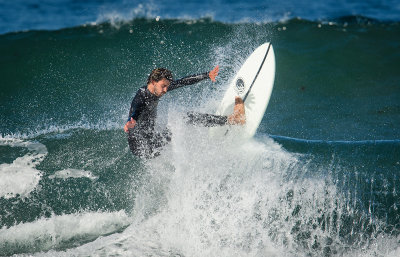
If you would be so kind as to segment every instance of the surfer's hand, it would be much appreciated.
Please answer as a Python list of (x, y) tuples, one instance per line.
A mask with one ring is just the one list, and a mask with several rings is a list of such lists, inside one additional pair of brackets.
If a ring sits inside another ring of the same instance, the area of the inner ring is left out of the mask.
[(209, 72), (209, 76), (212, 81), (214, 82), (217, 80), (215, 79), (218, 74), (219, 70), (219, 66), (217, 65), (213, 70)]
[(125, 124), (124, 129), (124, 130), (127, 134), (129, 131), (129, 129), (131, 129), (135, 127), (136, 123), (136, 121), (132, 118)]

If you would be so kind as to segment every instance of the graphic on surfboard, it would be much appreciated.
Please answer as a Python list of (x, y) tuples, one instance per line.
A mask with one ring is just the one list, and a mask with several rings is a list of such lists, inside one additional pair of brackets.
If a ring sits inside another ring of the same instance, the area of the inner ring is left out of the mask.
[(216, 113), (218, 115), (230, 115), (233, 111), (235, 96), (239, 96), (243, 99), (245, 106), (246, 124), (242, 126), (236, 126), (214, 127), (209, 130), (212, 136), (224, 136), (228, 134), (233, 134), (238, 137), (243, 138), (249, 138), (253, 137), (262, 119), (270, 99), (273, 87), (275, 75), (275, 57), (272, 44), (270, 43), (265, 43), (260, 46), (248, 57), (230, 84), (226, 92)]

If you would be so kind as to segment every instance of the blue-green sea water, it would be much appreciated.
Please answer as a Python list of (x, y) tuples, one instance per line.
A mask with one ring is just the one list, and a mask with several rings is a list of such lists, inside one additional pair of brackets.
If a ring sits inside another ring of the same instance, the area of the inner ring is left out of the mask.
[[(289, 9), (284, 5), (274, 9), (261, 2), (258, 9), (256, 4), (234, 3), (230, 10), (223, 1), (217, 1), (217, 5), (231, 11), (222, 16), (208, 16), (212, 4), (202, 5), (197, 14), (195, 4), (181, 3), (184, 9), (175, 15), (165, 4), (149, 10), (143, 5), (134, 5), (137, 15), (122, 15), (117, 19), (95, 19), (88, 14), (98, 2), (89, 1), (80, 12), (74, 12), (76, 4), (70, 4), (65, 13), (55, 12), (54, 25), (36, 12), (53, 1), (46, 1), (36, 6), (25, 5), (39, 18), (30, 28), (24, 20), (14, 25), (4, 17), (1, 28), (0, 43), (0, 256), (325, 256), (400, 256), (400, 25), (394, 1), (393, 12), (383, 7), (370, 8), (360, 4), (319, 7), (314, 5), (307, 9)], [(243, 62), (254, 49), (265, 42), (273, 42), (276, 59), (276, 76), (270, 103), (254, 138), (247, 142), (210, 138), (207, 128), (188, 126), (182, 118), (188, 110), (214, 113), (226, 89)], [(174, 91), (164, 96), (158, 108), (160, 126), (168, 125), (173, 135), (172, 140), (155, 159), (141, 160), (131, 154), (123, 128), (127, 118), (131, 100), (139, 87), (145, 85), (149, 72), (155, 67), (168, 67), (176, 78), (211, 70), (216, 65), (221, 66), (216, 84), (208, 81)], [(248, 11), (235, 19), (241, 9)], [(121, 8), (127, 6), (128, 1), (122, 1)], [(385, 1), (382, 6), (390, 5), (393, 1)]]

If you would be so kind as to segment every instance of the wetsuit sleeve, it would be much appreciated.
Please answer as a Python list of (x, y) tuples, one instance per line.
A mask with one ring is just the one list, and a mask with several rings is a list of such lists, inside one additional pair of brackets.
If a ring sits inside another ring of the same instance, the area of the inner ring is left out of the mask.
[(205, 73), (195, 75), (191, 75), (180, 79), (175, 81), (172, 81), (169, 87), (168, 86), (168, 91), (173, 90), (177, 88), (179, 88), (183, 86), (190, 85), (197, 83), (208, 78), (209, 78), (209, 72), (205, 72)]
[(132, 118), (136, 121), (143, 110), (145, 106), (143, 98), (145, 98), (144, 97), (139, 89), (137, 93), (135, 96), (132, 101), (129, 113), (129, 116), (128, 121)]

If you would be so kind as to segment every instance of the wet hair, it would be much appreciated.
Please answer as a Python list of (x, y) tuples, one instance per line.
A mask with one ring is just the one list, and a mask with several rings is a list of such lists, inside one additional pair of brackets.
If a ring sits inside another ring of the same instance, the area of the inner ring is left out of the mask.
[(147, 84), (151, 83), (153, 81), (157, 82), (163, 79), (165, 79), (169, 81), (170, 82), (172, 82), (173, 78), (171, 71), (165, 68), (155, 68), (150, 74), (147, 81)]

